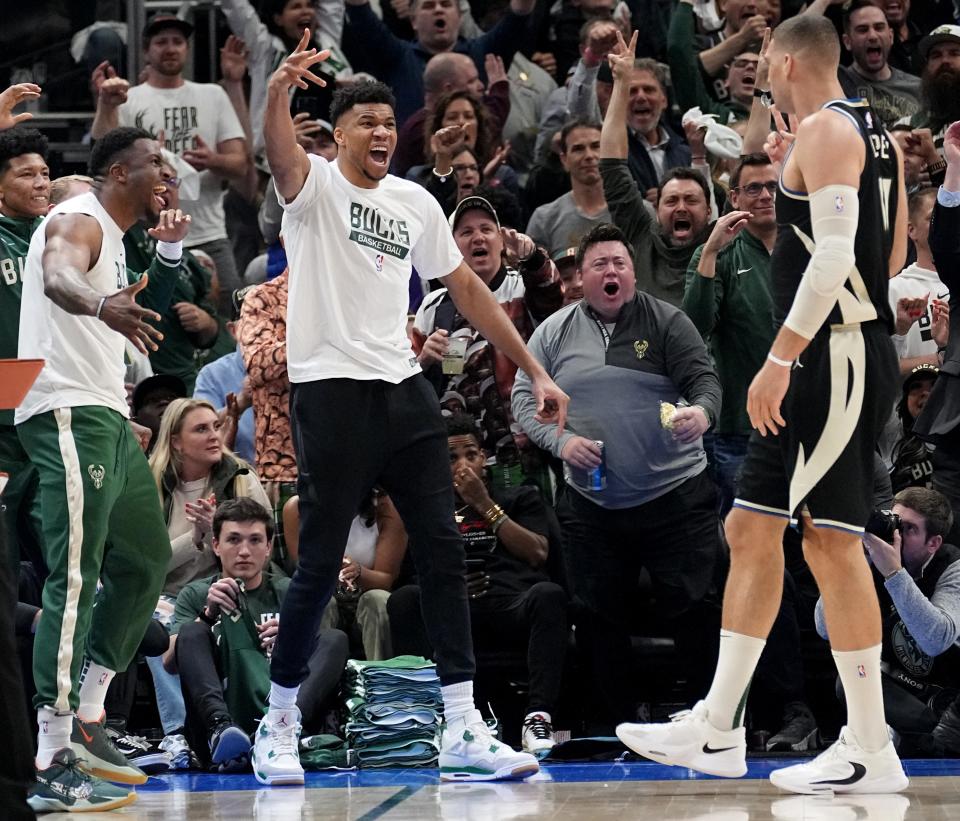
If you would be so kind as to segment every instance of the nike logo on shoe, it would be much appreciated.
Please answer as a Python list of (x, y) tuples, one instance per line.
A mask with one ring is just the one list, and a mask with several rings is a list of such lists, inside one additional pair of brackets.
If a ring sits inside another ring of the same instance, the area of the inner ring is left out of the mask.
[(736, 746), (729, 747), (725, 748), (710, 748), (709, 743), (705, 743), (702, 748), (702, 752), (706, 754), (715, 754), (724, 752), (736, 749)]
[(811, 782), (812, 786), (821, 785), (827, 786), (832, 785), (851, 785), (863, 779), (866, 774), (866, 769), (864, 765), (856, 762), (849, 762), (854, 772), (848, 777), (844, 779), (827, 780)]

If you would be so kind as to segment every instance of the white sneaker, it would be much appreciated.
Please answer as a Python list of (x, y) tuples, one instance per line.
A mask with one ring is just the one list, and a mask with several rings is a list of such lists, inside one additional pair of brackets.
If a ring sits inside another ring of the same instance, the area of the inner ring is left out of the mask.
[(836, 793), (897, 793), (907, 788), (908, 781), (893, 745), (890, 741), (878, 752), (870, 753), (862, 749), (848, 727), (843, 727), (837, 741), (812, 761), (772, 771), (770, 775), (771, 782), (780, 789), (803, 794)]
[(518, 752), (496, 740), (490, 733), (479, 711), (475, 709), (463, 717), (443, 726), (439, 756), (440, 779), (444, 781), (486, 781), (511, 778), (524, 778), (539, 772), (539, 766), (536, 758), (528, 753)]
[(304, 771), (299, 760), (298, 744), (301, 727), (299, 708), (282, 710), (270, 709), (261, 721), (256, 732), (251, 758), (252, 767), (257, 781), (266, 785), (304, 785)]
[(685, 710), (671, 715), (671, 722), (658, 724), (620, 724), (615, 732), (621, 741), (633, 751), (659, 763), (684, 767), (715, 776), (739, 777), (747, 773), (745, 727), (727, 731), (719, 730), (710, 723), (705, 702), (700, 700), (691, 710)]
[(532, 754), (539, 759), (547, 755), (556, 743), (549, 714), (543, 713), (532, 713), (526, 716), (522, 726), (522, 751)]

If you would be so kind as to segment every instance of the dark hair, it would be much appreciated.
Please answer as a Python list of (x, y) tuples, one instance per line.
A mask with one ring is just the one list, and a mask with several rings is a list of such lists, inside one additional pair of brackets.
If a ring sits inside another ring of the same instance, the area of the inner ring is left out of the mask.
[(334, 92), (330, 108), (330, 121), (335, 127), (340, 118), (357, 104), (372, 103), (389, 105), (395, 112), (396, 106), (396, 100), (389, 86), (379, 81), (363, 81), (355, 83), (350, 83), (340, 87)]
[(652, 75), (658, 83), (662, 91), (666, 96), (669, 83), (669, 75), (666, 66), (653, 58), (643, 57), (635, 58), (633, 70), (646, 72)]
[(429, 153), (431, 137), (442, 127), (442, 121), (445, 113), (450, 104), (459, 99), (464, 99), (470, 102), (477, 120), (477, 134), (475, 146), (476, 152), (481, 168), (490, 160), (495, 148), (490, 121), (490, 115), (486, 106), (469, 91), (459, 90), (445, 94), (439, 97), (432, 111), (429, 112), (425, 120), (424, 137), (425, 150)]
[(675, 179), (695, 181), (702, 188), (706, 202), (710, 204), (710, 192), (708, 184), (703, 174), (699, 171), (690, 167), (682, 166), (677, 166), (666, 171), (661, 178), (657, 187), (658, 197), (658, 201), (666, 184)]
[(478, 446), (482, 446), (480, 435), (477, 425), (476, 419), (470, 414), (463, 412), (457, 412), (445, 418), (447, 437), (462, 436), (473, 436), (477, 442)]
[(932, 185), (918, 190), (909, 195), (907, 204), (908, 206), (908, 219), (912, 221), (917, 212), (925, 205), (927, 200), (936, 197), (938, 189)]
[(273, 514), (257, 501), (249, 497), (239, 497), (222, 502), (217, 508), (213, 520), (213, 536), (219, 540), (223, 522), (262, 522), (266, 528), (267, 542), (272, 541), (274, 530)]
[[(262, 21), (269, 31), (278, 37), (287, 44), (292, 44), (290, 40), (276, 23), (273, 18), (277, 15), (281, 15), (286, 5), (293, 0), (261, 0), (259, 7), (259, 15)], [(316, 10), (319, 0), (311, 0), (311, 4)]]
[(117, 161), (118, 156), (129, 149), (139, 139), (154, 139), (151, 134), (143, 129), (134, 127), (119, 127), (108, 132), (95, 142), (90, 154), (88, 169), (88, 174), (94, 178), (104, 176), (112, 164)]
[(560, 145), (561, 153), (566, 153), (566, 144), (567, 138), (572, 131), (581, 128), (602, 131), (602, 124), (590, 118), (585, 118), (581, 117), (569, 121), (564, 124), (560, 132)]
[(842, 24), (844, 32), (849, 34), (851, 23), (851, 18), (854, 13), (865, 8), (877, 8), (882, 12), (884, 10), (869, 0), (849, 0), (844, 4), (842, 14)]
[(613, 241), (622, 243), (632, 258), (633, 250), (626, 236), (620, 228), (610, 223), (601, 223), (593, 228), (581, 239), (576, 252), (576, 269), (582, 270), (583, 261), (586, 253), (591, 246), (604, 242)]
[(833, 22), (824, 16), (807, 14), (793, 17), (781, 23), (773, 32), (773, 40), (778, 46), (791, 53), (809, 51), (818, 58), (818, 62), (838, 63), (840, 54), (840, 43)]
[(729, 184), (731, 190), (739, 187), (739, 183), (742, 172), (745, 167), (771, 166), (771, 162), (767, 154), (762, 152), (758, 152), (742, 155), (734, 169), (730, 175)]
[(497, 214), (498, 221), (502, 227), (513, 228), (521, 232), (526, 226), (519, 200), (511, 191), (501, 185), (485, 183), (476, 187), (470, 196), (484, 197), (492, 205)]
[(17, 126), (0, 133), (0, 175), (8, 170), (10, 159), (29, 153), (39, 154), (46, 163), (48, 150), (48, 140), (41, 132), (34, 128), (22, 126)]
[(928, 538), (936, 536), (947, 536), (953, 524), (953, 513), (949, 500), (942, 494), (934, 490), (921, 487), (911, 487), (901, 490), (894, 498), (894, 502), (915, 511), (924, 518)]

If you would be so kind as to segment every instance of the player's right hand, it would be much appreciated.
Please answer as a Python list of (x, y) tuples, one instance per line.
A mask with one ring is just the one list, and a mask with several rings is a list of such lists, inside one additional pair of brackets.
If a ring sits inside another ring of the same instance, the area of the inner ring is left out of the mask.
[(145, 320), (161, 321), (160, 315), (137, 304), (135, 300), (136, 295), (146, 287), (149, 278), (145, 274), (140, 280), (105, 298), (99, 319), (109, 327), (129, 339), (140, 352), (146, 355), (158, 349), (158, 344), (163, 338), (163, 334)]

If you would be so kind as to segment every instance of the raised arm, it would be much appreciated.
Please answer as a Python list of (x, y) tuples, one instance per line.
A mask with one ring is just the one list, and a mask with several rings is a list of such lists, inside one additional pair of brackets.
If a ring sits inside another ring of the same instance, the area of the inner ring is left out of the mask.
[[(771, 113), (758, 97), (754, 96), (741, 151), (741, 155), (763, 152), (765, 143), (771, 130)], [(771, 32), (768, 27), (764, 32), (760, 51), (755, 82), (755, 89), (769, 93), (769, 83), (768, 76), (769, 66), (766, 58)]]
[(607, 56), (613, 78), (613, 88), (609, 104), (602, 125), (600, 147), (600, 159), (628, 159), (627, 109), (629, 104), (629, 85), (634, 62), (638, 32), (634, 31), (628, 45), (624, 40), (622, 34), (617, 30), (617, 45)]
[(264, 134), (266, 153), (278, 194), (286, 201), (293, 200), (302, 188), (309, 171), (309, 160), (303, 148), (297, 143), (295, 130), (289, 107), (289, 90), (293, 85), (308, 89), (308, 81), (320, 86), (326, 86), (325, 82), (311, 71), (311, 67), (329, 58), (329, 51), (318, 52), (316, 48), (306, 48), (310, 41), (310, 30), (306, 29), (295, 51), (284, 60), (272, 76), (268, 84)]
[(95, 141), (111, 130), (119, 126), (119, 107), (126, 102), (130, 84), (126, 79), (117, 76), (115, 70), (108, 64), (102, 64), (93, 71), (93, 83), (97, 91), (97, 103), (95, 115), (91, 130), (91, 136)]

